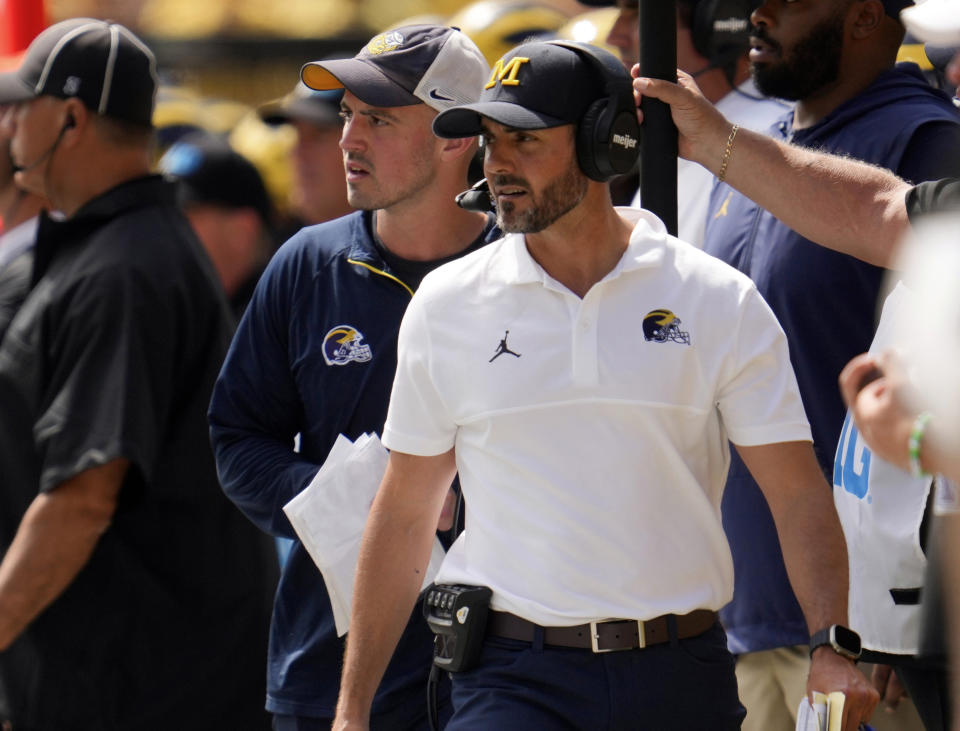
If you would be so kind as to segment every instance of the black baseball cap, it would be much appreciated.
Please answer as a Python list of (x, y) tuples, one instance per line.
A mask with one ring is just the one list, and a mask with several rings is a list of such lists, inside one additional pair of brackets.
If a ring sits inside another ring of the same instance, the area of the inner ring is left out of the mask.
[[(881, 0), (887, 15), (897, 18), (901, 10), (914, 5), (914, 0)], [(578, 0), (581, 4), (591, 6), (600, 7), (613, 6), (617, 5), (617, 0)], [(686, 5), (692, 6), (696, 6), (701, 0), (687, 0)], [(753, 6), (757, 7), (761, 4), (760, 0), (756, 0)], [(635, 1), (633, 5), (638, 4)]]
[(319, 91), (345, 88), (365, 103), (379, 107), (411, 106), (422, 102), (439, 111), (476, 100), (489, 72), (486, 60), (474, 42), (458, 29), (439, 25), (419, 24), (399, 27), (376, 36), (353, 58), (315, 61), (304, 65), (301, 71), (301, 79), (307, 87)]
[[(597, 71), (572, 49), (551, 41), (537, 41), (521, 45), (510, 51), (497, 62), (478, 102), (456, 107), (442, 112), (434, 119), (433, 128), (436, 135), (446, 138), (470, 137), (482, 133), (481, 117), (488, 117), (503, 125), (520, 129), (539, 129), (578, 123), (591, 103), (605, 95), (603, 83), (598, 81)], [(594, 49), (594, 53), (607, 53), (599, 49)]]
[(146, 45), (124, 26), (90, 18), (75, 18), (58, 23), (41, 32), (29, 46), (18, 69), (0, 75), (0, 103), (24, 101), (43, 95), (49, 95), (65, 99), (75, 97), (98, 114), (150, 127), (157, 84), (155, 57)]
[(201, 203), (213, 204), (229, 208), (253, 208), (267, 226), (273, 221), (273, 208), (262, 178), (255, 166), (242, 155), (231, 148), (228, 143), (215, 135), (200, 132), (188, 134), (172, 145), (160, 160), (158, 166), (161, 172), (179, 181), (178, 198), (180, 204)]
[(901, 11), (914, 5), (914, 0), (881, 0), (887, 15), (899, 20)]
[(260, 117), (266, 124), (274, 126), (289, 123), (293, 121), (303, 121), (319, 126), (340, 126), (340, 104), (343, 94), (343, 88), (321, 91), (314, 90), (299, 82), (294, 89), (283, 97), (263, 104), (257, 110)]

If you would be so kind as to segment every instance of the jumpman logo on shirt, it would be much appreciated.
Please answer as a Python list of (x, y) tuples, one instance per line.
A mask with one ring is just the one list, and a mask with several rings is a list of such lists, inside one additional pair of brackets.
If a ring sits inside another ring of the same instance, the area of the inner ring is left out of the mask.
[(501, 339), (496, 352), (492, 358), (487, 362), (492, 362), (502, 355), (509, 354), (518, 358), (522, 356), (508, 348), (507, 341), (507, 337), (509, 334), (509, 330), (505, 330), (504, 338)]
[(715, 219), (728, 216), (728, 208), (732, 198), (733, 193), (734, 192), (730, 191), (727, 196), (720, 208), (717, 212), (713, 217)]

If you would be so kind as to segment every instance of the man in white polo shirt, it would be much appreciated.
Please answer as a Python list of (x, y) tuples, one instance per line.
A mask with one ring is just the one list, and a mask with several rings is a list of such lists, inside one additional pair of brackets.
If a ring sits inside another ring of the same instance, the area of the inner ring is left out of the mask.
[(335, 729), (366, 729), (369, 704), (417, 593), (446, 488), (458, 470), (467, 505), (466, 530), (450, 550), (437, 583), (486, 586), (492, 590), (486, 640), (475, 668), (453, 674), (454, 715), (446, 731), (481, 728), (672, 729), (737, 729), (742, 719), (731, 658), (714, 614), (732, 594), (732, 563), (720, 519), (720, 501), (732, 439), (765, 492), (780, 531), (790, 576), (814, 637), (809, 690), (846, 692), (845, 730), (868, 718), (877, 697), (850, 660), (857, 635), (846, 628), (847, 562), (840, 526), (812, 448), (783, 333), (751, 282), (728, 266), (666, 234), (661, 222), (645, 211), (613, 208), (606, 181), (632, 164), (638, 134), (629, 77), (613, 56), (598, 49), (553, 41), (521, 45), (498, 62), (478, 104), (455, 107), (437, 116), (433, 130), (442, 137), (484, 136), (485, 170), (506, 238), (428, 275), (406, 312), (400, 334), (397, 374), (383, 439), (393, 452), (365, 534)]

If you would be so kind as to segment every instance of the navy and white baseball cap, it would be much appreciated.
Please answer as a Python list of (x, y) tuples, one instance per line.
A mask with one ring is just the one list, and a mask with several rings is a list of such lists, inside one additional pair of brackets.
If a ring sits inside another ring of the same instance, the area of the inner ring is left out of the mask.
[(470, 137), (482, 133), (481, 117), (487, 117), (503, 125), (520, 129), (540, 129), (578, 123), (591, 104), (605, 94), (603, 84), (598, 82), (596, 70), (586, 63), (576, 51), (552, 41), (535, 41), (518, 46), (498, 61), (477, 102), (456, 107), (443, 112), (435, 118), (433, 128), (436, 135), (446, 138)]
[(905, 8), (901, 14), (901, 19), (911, 34), (924, 42), (940, 45), (951, 45), (960, 44), (960, 0), (927, 0), (912, 7)]
[(76, 97), (98, 114), (150, 127), (157, 85), (156, 60), (149, 48), (124, 26), (91, 18), (75, 18), (58, 23), (41, 32), (29, 46), (18, 69), (0, 75), (0, 103), (18, 102), (44, 95), (66, 98)]
[(489, 68), (484, 57), (474, 42), (456, 28), (433, 25), (406, 25), (375, 36), (355, 57), (348, 59), (322, 60), (307, 63), (301, 70), (301, 79), (307, 87), (320, 91), (345, 88), (365, 103), (378, 107), (408, 106), (422, 102), (439, 111), (476, 100), (488, 76)]

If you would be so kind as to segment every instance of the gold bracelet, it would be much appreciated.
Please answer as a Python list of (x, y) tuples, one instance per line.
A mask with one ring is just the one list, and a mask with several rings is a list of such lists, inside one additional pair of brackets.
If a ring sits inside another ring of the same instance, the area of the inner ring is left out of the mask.
[(732, 152), (734, 142), (740, 127), (740, 124), (734, 124), (728, 137), (722, 158), (721, 165), (718, 175), (718, 181), (722, 182), (724, 181), (727, 169)]

